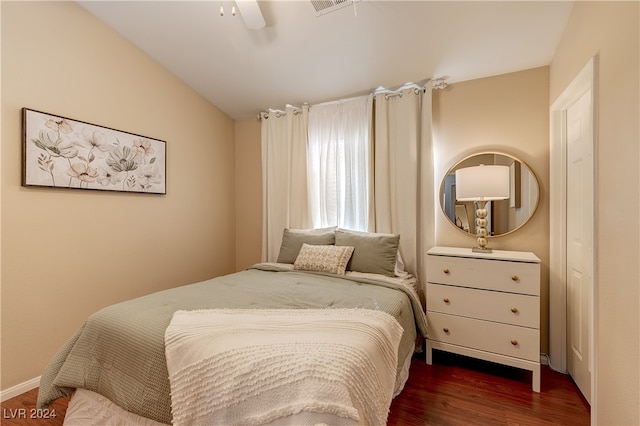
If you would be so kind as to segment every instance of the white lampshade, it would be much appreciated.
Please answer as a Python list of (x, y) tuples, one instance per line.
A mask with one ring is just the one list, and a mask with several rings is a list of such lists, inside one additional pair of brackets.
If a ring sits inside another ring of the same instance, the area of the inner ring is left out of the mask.
[(456, 199), (459, 201), (484, 201), (508, 199), (510, 194), (510, 190), (509, 167), (498, 165), (481, 165), (479, 166), (469, 167), (456, 170), (455, 174), (456, 178)]

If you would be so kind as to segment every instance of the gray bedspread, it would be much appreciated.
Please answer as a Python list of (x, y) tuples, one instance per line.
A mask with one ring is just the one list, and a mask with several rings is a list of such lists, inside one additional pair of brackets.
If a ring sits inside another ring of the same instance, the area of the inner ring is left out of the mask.
[(414, 349), (415, 338), (426, 335), (426, 321), (419, 302), (413, 291), (391, 279), (365, 274), (351, 274), (344, 278), (332, 275), (292, 271), (291, 265), (273, 264), (259, 264), (247, 270), (189, 285), (159, 292), (107, 307), (92, 315), (70, 340), (60, 349), (42, 374), (37, 407), (44, 408), (57, 398), (70, 395), (75, 388), (83, 388), (103, 395), (127, 411), (167, 424), (171, 424), (171, 408), (170, 387), (164, 349), (164, 333), (175, 311), (180, 310), (227, 308), (358, 308), (382, 310), (394, 316), (404, 329), (398, 355), (400, 372), (403, 363)]

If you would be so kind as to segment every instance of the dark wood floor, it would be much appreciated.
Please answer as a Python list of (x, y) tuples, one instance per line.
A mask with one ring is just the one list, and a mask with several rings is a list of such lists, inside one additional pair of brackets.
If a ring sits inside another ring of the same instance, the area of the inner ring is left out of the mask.
[[(480, 425), (484, 426), (501, 425), (590, 425), (589, 407), (568, 375), (554, 372), (547, 367), (542, 368), (541, 393), (531, 391), (531, 373), (525, 371), (497, 365), (441, 352), (434, 352), (434, 365), (427, 366), (422, 355), (413, 359), (410, 376), (403, 391), (392, 403), (387, 425)], [(2, 416), (0, 420), (1, 425), (44, 425), (51, 426), (62, 425), (68, 399), (57, 400), (51, 409), (55, 411), (56, 418), (42, 419), (35, 418), (49, 413), (35, 412), (37, 388), (2, 403)]]
[(388, 425), (478, 425), (486, 426), (501, 425), (590, 425), (590, 408), (569, 376), (555, 372), (545, 366), (541, 367), (541, 393), (533, 392), (531, 386), (531, 372), (442, 352), (434, 351), (434, 365), (425, 365), (424, 355), (413, 358), (409, 378), (401, 394), (392, 402)]
[(36, 407), (38, 388), (35, 389), (3, 402), (2, 401), (0, 423), (3, 426), (13, 426), (46, 425), (57, 426), (63, 424), (66, 409), (70, 398), (62, 398), (55, 401), (47, 410), (41, 411), (37, 410)]

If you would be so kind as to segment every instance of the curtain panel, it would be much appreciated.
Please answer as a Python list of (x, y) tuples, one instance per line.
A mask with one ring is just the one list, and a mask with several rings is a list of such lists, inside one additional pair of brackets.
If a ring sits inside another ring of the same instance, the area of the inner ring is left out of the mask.
[(300, 109), (288, 105), (285, 111), (271, 111), (261, 116), (262, 181), (263, 207), (262, 262), (275, 262), (278, 256), (284, 228), (310, 228), (307, 186), (307, 135), (309, 106), (305, 105)]
[(419, 282), (425, 282), (426, 276), (425, 256), (427, 250), (434, 245), (434, 190), (432, 134), (432, 83), (428, 82), (423, 88), (408, 88), (392, 93), (379, 93), (375, 95), (374, 158), (374, 207), (375, 221), (370, 227), (370, 231), (400, 234), (400, 254), (406, 270), (416, 276)]

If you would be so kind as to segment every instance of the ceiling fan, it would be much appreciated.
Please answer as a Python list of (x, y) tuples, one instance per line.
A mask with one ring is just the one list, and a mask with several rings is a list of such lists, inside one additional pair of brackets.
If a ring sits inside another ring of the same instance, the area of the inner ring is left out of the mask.
[[(236, 11), (235, 6), (237, 6), (244, 21), (246, 26), (250, 29), (262, 29), (266, 24), (257, 0), (236, 0), (235, 4), (232, 8), (232, 13), (235, 17)], [(224, 16), (224, 7), (221, 1), (220, 10), (220, 15)]]
[[(235, 4), (232, 8), (232, 13), (235, 17), (236, 11), (235, 6), (237, 6), (246, 25), (250, 29), (261, 29), (267, 25), (261, 11), (257, 0), (235, 0)], [(318, 17), (350, 5), (354, 5), (354, 14), (355, 12), (355, 3), (362, 0), (309, 0), (315, 12), (316, 17)], [(220, 14), (224, 16), (224, 8), (221, 1)]]

